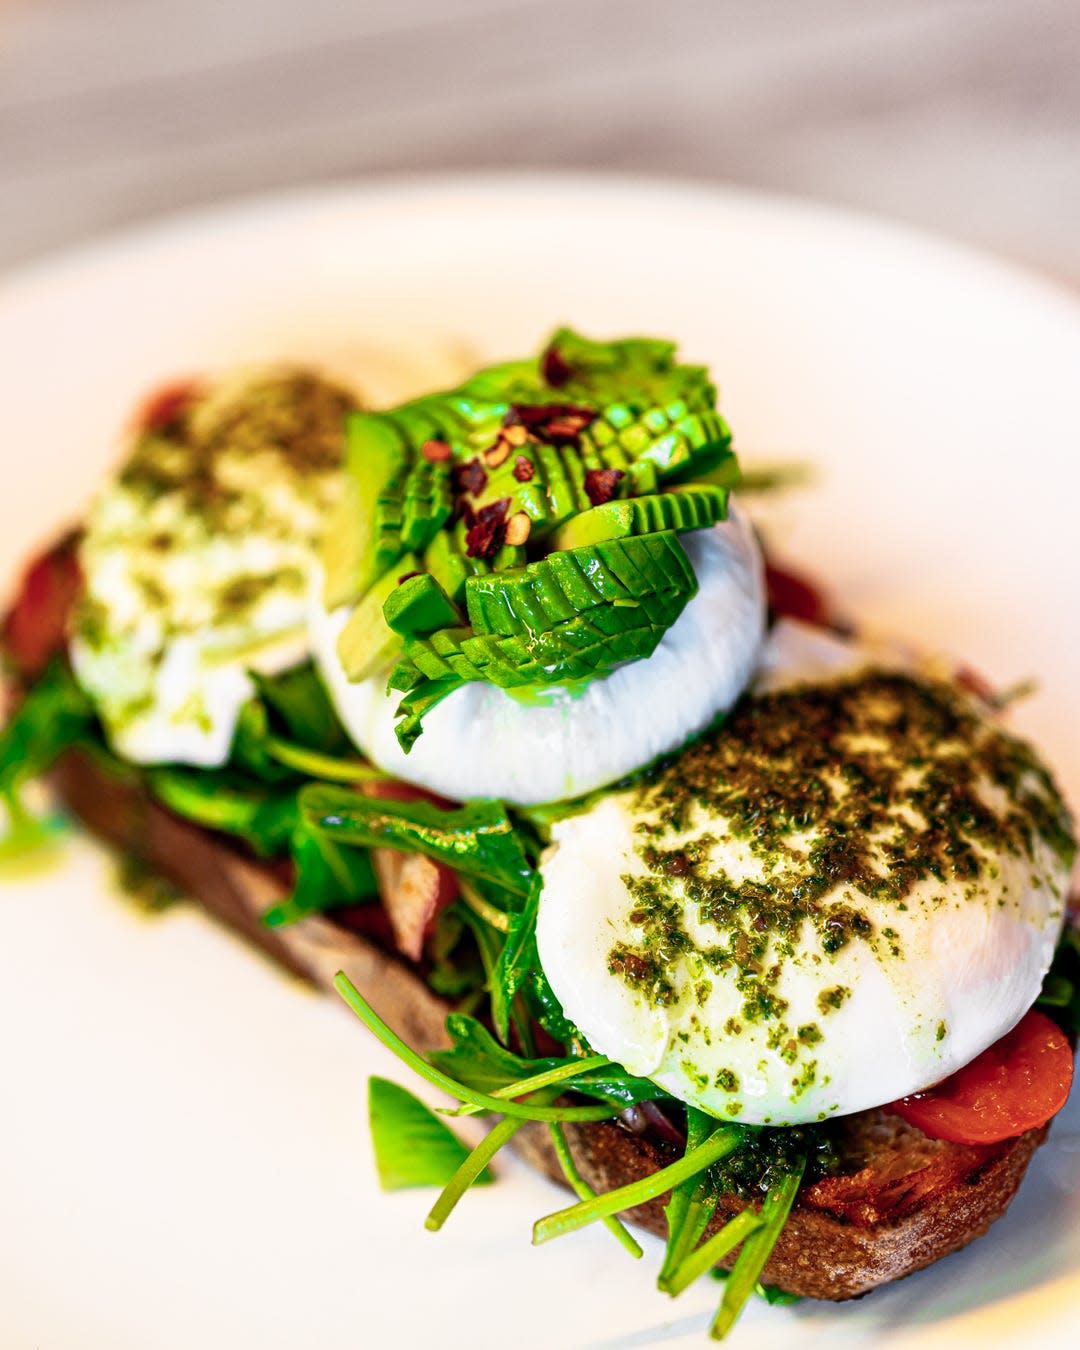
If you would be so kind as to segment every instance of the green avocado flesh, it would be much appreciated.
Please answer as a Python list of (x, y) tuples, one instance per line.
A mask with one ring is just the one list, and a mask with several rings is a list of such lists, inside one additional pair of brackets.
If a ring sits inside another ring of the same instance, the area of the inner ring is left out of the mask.
[(354, 610), (338, 638), (338, 654), (344, 669), (352, 680), (362, 679), (383, 668), (399, 654), (402, 644), (401, 636), (392, 629), (384, 613), (384, 605), (402, 585), (401, 578), (418, 568), (418, 560), (407, 554), (392, 568), (376, 581)]
[(339, 640), (339, 655), (351, 680), (388, 672), (389, 687), (403, 692), (397, 732), (406, 750), (421, 732), (423, 716), (452, 690), (474, 680), (524, 692), (586, 681), (651, 654), (698, 587), (679, 535), (726, 519), (729, 489), (739, 476), (728, 427), (716, 410), (716, 393), (705, 368), (678, 363), (673, 344), (653, 338), (595, 342), (565, 328), (555, 333), (538, 357), (486, 367), (456, 388), (381, 412), (356, 414), (349, 420), (346, 492), (324, 543), (327, 606), (355, 606)]
[(394, 632), (406, 637), (420, 636), (461, 623), (461, 614), (437, 581), (430, 573), (420, 573), (397, 584), (383, 604), (383, 613), (387, 626)]

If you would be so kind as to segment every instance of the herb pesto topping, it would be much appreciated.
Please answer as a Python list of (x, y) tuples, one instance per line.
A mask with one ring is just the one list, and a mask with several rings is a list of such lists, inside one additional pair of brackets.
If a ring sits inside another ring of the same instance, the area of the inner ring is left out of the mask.
[(126, 464), (95, 500), (79, 550), (86, 585), (75, 619), (73, 655), (79, 679), (95, 701), (116, 748), (133, 760), (195, 757), (192, 762), (219, 762), (231, 734), (228, 712), (247, 692), (243, 668), (262, 668), (287, 648), (293, 660), (306, 622), (308, 584), (316, 542), (341, 492), (345, 416), (355, 403), (348, 392), (306, 370), (265, 371), (206, 384), (187, 383), (156, 396), (133, 431)]
[[(926, 1086), (986, 1047), (1035, 996), (1060, 925), (1073, 846), (1069, 816), (1047, 772), (1030, 748), (1001, 729), (987, 708), (946, 682), (906, 673), (866, 669), (828, 682), (787, 687), (746, 698), (723, 723), (676, 758), (554, 828), (537, 937), (552, 986), (590, 1043), (704, 1111), (756, 1124), (798, 1123), (878, 1104)], [(576, 982), (587, 979), (591, 993), (576, 995)], [(1005, 989), (999, 972), (1014, 970)]]
[[(833, 684), (784, 690), (742, 702), (725, 725), (640, 784), (632, 800), (645, 873), (623, 876), (630, 902), (629, 923), (641, 931), (640, 943), (613, 946), (608, 969), (662, 1005), (675, 997), (668, 971), (680, 954), (693, 953), (712, 971), (734, 970), (748, 1021), (780, 1019), (786, 1006), (773, 987), (805, 924), (813, 927), (823, 954), (832, 955), (853, 941), (867, 943), (882, 959), (903, 959), (899, 931), (867, 917), (865, 899), (902, 911), (920, 882), (961, 883), (970, 897), (995, 875), (997, 855), (1010, 854), (1035, 866), (1035, 841), (1040, 839), (1066, 865), (1074, 850), (1067, 813), (1044, 767), (1027, 745), (990, 724), (971, 701), (948, 684), (890, 672), (877, 672)], [(749, 874), (735, 875), (716, 857), (719, 844), (739, 841), (758, 864)], [(704, 950), (686, 930), (684, 914), (689, 907), (722, 937)], [(836, 986), (818, 995), (821, 1013), (840, 1006), (848, 991)], [(799, 1034), (807, 1042), (817, 1029), (804, 1026)]]

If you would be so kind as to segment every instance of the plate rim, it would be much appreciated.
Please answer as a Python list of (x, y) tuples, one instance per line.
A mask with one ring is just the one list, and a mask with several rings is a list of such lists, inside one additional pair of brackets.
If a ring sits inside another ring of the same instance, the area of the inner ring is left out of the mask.
[(342, 176), (320, 182), (234, 194), (94, 231), (84, 239), (25, 258), (0, 269), (0, 312), (37, 286), (60, 283), (70, 273), (112, 262), (126, 254), (163, 247), (194, 232), (210, 233), (273, 216), (284, 217), (356, 203), (372, 209), (454, 192), (479, 197), (496, 193), (512, 196), (555, 192), (613, 202), (619, 198), (673, 196), (698, 210), (725, 209), (793, 217), (809, 228), (861, 232), (882, 245), (908, 247), (944, 262), (977, 267), (1001, 282), (1025, 290), (1031, 302), (1065, 311), (1065, 316), (1080, 325), (1080, 291), (1035, 266), (943, 232), (867, 208), (792, 192), (684, 175), (606, 170), (498, 168), (439, 172), (390, 172), (361, 177)]

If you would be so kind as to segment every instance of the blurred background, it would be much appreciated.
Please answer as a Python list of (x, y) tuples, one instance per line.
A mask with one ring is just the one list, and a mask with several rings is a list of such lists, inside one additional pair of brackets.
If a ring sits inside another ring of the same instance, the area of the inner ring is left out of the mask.
[(0, 0), (0, 269), (116, 226), (233, 196), (326, 181), (405, 172), (534, 166), (672, 175), (760, 186), (896, 216), (981, 245), (1080, 286), (1080, 0)]

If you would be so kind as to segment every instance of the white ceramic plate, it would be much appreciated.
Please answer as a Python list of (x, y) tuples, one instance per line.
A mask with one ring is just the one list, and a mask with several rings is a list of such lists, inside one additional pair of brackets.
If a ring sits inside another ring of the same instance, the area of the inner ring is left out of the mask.
[[(635, 330), (677, 335), (688, 355), (712, 363), (743, 450), (812, 458), (820, 481), (775, 512), (781, 550), (827, 580), (859, 619), (952, 649), (1004, 684), (1034, 674), (1041, 685), (1015, 722), (1044, 745), (1074, 802), (1080, 802), (1080, 620), (1076, 501), (1080, 498), (1080, 307), (1070, 297), (993, 262), (901, 229), (780, 200), (658, 183), (498, 177), (348, 189), (247, 203), (128, 235), (24, 272), (0, 289), (1, 576), (78, 512), (112, 456), (115, 432), (140, 392), (166, 376), (265, 357), (319, 358), (354, 370), (376, 397), (391, 397), (446, 377), (466, 359), (528, 351), (561, 320), (601, 334)], [(421, 1227), (430, 1195), (377, 1191), (364, 1118), (367, 1074), (406, 1077), (343, 1010), (297, 986), (186, 907), (147, 921), (118, 898), (105, 857), (76, 838), (55, 867), (0, 887), (0, 1324), (4, 1346), (124, 1350), (205, 1347), (627, 1347), (702, 1344), (717, 1289), (706, 1282), (673, 1304), (653, 1289), (658, 1243), (637, 1267), (598, 1229), (530, 1251), (530, 1222), (561, 1203), (559, 1191), (508, 1160), (501, 1184), (475, 1192), (437, 1238)], [(1076, 1101), (1060, 1118), (1008, 1215), (985, 1240), (920, 1275), (850, 1306), (752, 1307), (737, 1334), (740, 1346), (1046, 1346), (1080, 1327), (1080, 1110)]]

